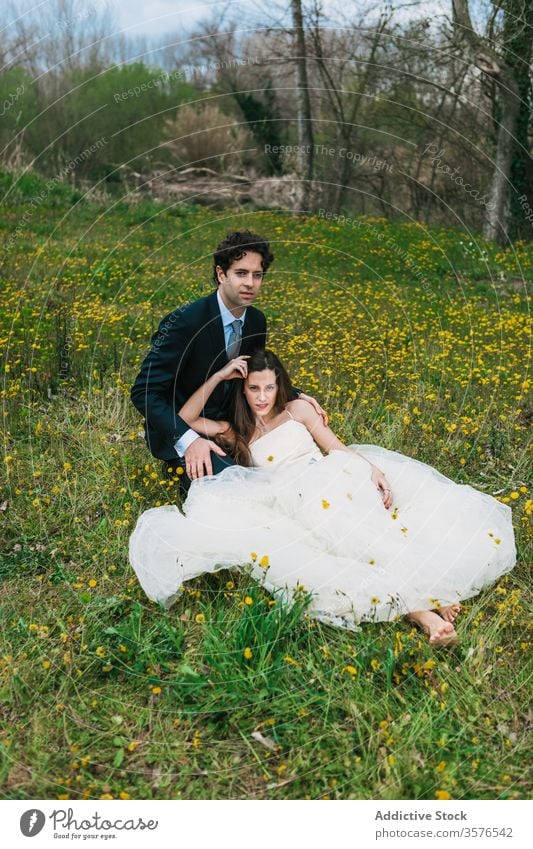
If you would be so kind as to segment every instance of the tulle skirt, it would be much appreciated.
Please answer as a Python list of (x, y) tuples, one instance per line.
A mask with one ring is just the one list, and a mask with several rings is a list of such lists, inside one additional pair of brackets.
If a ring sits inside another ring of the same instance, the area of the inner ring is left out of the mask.
[[(231, 567), (247, 570), (281, 601), (289, 604), (297, 588), (311, 592), (310, 614), (323, 622), (354, 629), (360, 621), (388, 621), (411, 611), (428, 610), (472, 597), (514, 567), (516, 554), (510, 507), (468, 485), (458, 485), (429, 465), (381, 447), (369, 444), (348, 446), (360, 453), (333, 451), (328, 456), (295, 465), (282, 471), (235, 466), (192, 483), (182, 512), (174, 505), (149, 509), (140, 516), (129, 541), (129, 559), (148, 597), (169, 607), (184, 582), (205, 573)], [(384, 472), (393, 489), (393, 506), (388, 511), (370, 477), (371, 469), (364, 456)]]

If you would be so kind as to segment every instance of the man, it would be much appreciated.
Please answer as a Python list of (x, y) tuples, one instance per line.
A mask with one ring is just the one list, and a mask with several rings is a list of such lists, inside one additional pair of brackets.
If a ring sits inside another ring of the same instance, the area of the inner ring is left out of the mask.
[[(152, 455), (165, 461), (163, 469), (184, 467), (185, 472), (180, 479), (183, 489), (187, 491), (191, 480), (218, 472), (235, 462), (214, 441), (204, 438), (189, 428), (178, 412), (191, 395), (215, 372), (237, 355), (246, 355), (266, 346), (266, 319), (263, 313), (252, 306), (267, 270), (274, 258), (265, 239), (247, 230), (231, 232), (218, 246), (214, 254), (214, 281), (218, 289), (207, 296), (175, 310), (164, 318), (152, 339), (150, 351), (145, 358), (131, 391), (131, 401), (145, 418), (145, 439)], [(207, 418), (226, 420), (235, 381), (226, 381), (213, 392), (206, 405), (204, 414)], [(295, 390), (295, 396), (308, 400), (327, 422), (327, 416), (314, 399)]]

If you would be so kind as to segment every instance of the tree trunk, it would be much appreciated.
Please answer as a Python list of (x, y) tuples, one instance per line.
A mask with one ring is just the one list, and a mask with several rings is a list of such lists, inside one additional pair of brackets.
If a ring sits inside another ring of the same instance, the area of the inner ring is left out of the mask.
[(294, 37), (294, 53), (296, 73), (297, 93), (297, 117), (300, 178), (302, 182), (300, 196), (301, 207), (303, 211), (309, 210), (312, 205), (312, 188), (314, 157), (314, 147), (311, 108), (308, 84), (306, 48), (302, 13), (301, 0), (291, 0), (291, 8)]
[[(498, 126), (496, 152), (489, 199), (483, 233), (486, 238), (505, 244), (510, 240), (510, 205), (511, 165), (517, 129), (519, 109), (519, 91), (513, 68), (482, 38), (474, 31), (469, 12), (468, 0), (452, 0), (454, 22), (460, 40), (466, 41), (471, 60), (479, 69), (493, 79), (498, 87), (500, 110), (500, 118)], [(514, 0), (509, 0), (504, 11), (506, 18), (512, 15)]]
[(508, 85), (500, 84), (500, 119), (498, 128), (497, 145), (486, 218), (483, 233), (484, 237), (503, 244), (507, 243), (509, 239), (511, 171), (511, 166), (516, 132), (519, 103), (517, 87), (514, 79), (508, 77)]
[(512, 155), (511, 179), (510, 228), (512, 238), (532, 238), (533, 229), (525, 214), (525, 210), (533, 208), (533, 162), (530, 151), (528, 134), (531, 122), (533, 101), (533, 90), (530, 74), (530, 67), (533, 50), (533, 0), (508, 0), (509, 4), (504, 37), (505, 43), (507, 64), (512, 67), (517, 84), (520, 100), (516, 128), (516, 141)]

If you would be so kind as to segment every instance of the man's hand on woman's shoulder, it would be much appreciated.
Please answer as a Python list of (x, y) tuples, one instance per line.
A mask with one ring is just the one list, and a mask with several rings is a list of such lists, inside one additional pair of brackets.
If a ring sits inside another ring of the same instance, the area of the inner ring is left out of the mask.
[[(316, 413), (321, 417), (324, 427), (328, 427), (329, 418), (327, 413), (321, 406), (313, 397), (306, 394), (301, 391), (298, 399), (290, 403), (297, 403), (301, 401), (311, 406)], [(292, 413), (292, 407), (291, 410)]]

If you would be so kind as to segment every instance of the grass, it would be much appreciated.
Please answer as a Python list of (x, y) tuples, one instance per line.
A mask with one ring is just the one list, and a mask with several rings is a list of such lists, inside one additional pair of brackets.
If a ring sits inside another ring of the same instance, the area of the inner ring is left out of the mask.
[[(507, 251), (458, 232), (366, 218), (350, 223), (269, 212), (223, 214), (190, 208), (91, 204), (59, 191), (22, 219), (29, 206), (23, 197), (12, 197), (1, 215), (3, 310), (0, 325), (4, 375), (2, 393), (5, 496), (0, 506), (3, 540), (0, 568), (2, 656), (0, 664), (2, 798), (315, 798), (345, 799), (526, 798), (528, 653), (527, 566), (530, 557), (533, 504), (529, 490), (527, 349), (529, 338), (526, 285), (533, 275), (533, 248), (520, 242)], [(461, 642), (455, 650), (432, 650), (418, 631), (405, 624), (369, 624), (352, 634), (319, 624), (308, 616), (305, 593), (288, 609), (242, 572), (225, 570), (189, 583), (168, 612), (147, 601), (127, 562), (127, 541), (138, 515), (148, 507), (174, 501), (176, 488), (145, 449), (139, 417), (129, 402), (129, 388), (159, 319), (178, 304), (210, 291), (212, 249), (228, 230), (244, 227), (269, 235), (276, 258), (259, 303), (269, 316), (270, 344), (286, 360), (296, 384), (318, 397), (331, 414), (334, 429), (346, 442), (375, 442), (427, 461), (458, 482), (468, 482), (512, 505), (520, 559), (515, 571), (467, 605), (459, 626)]]

